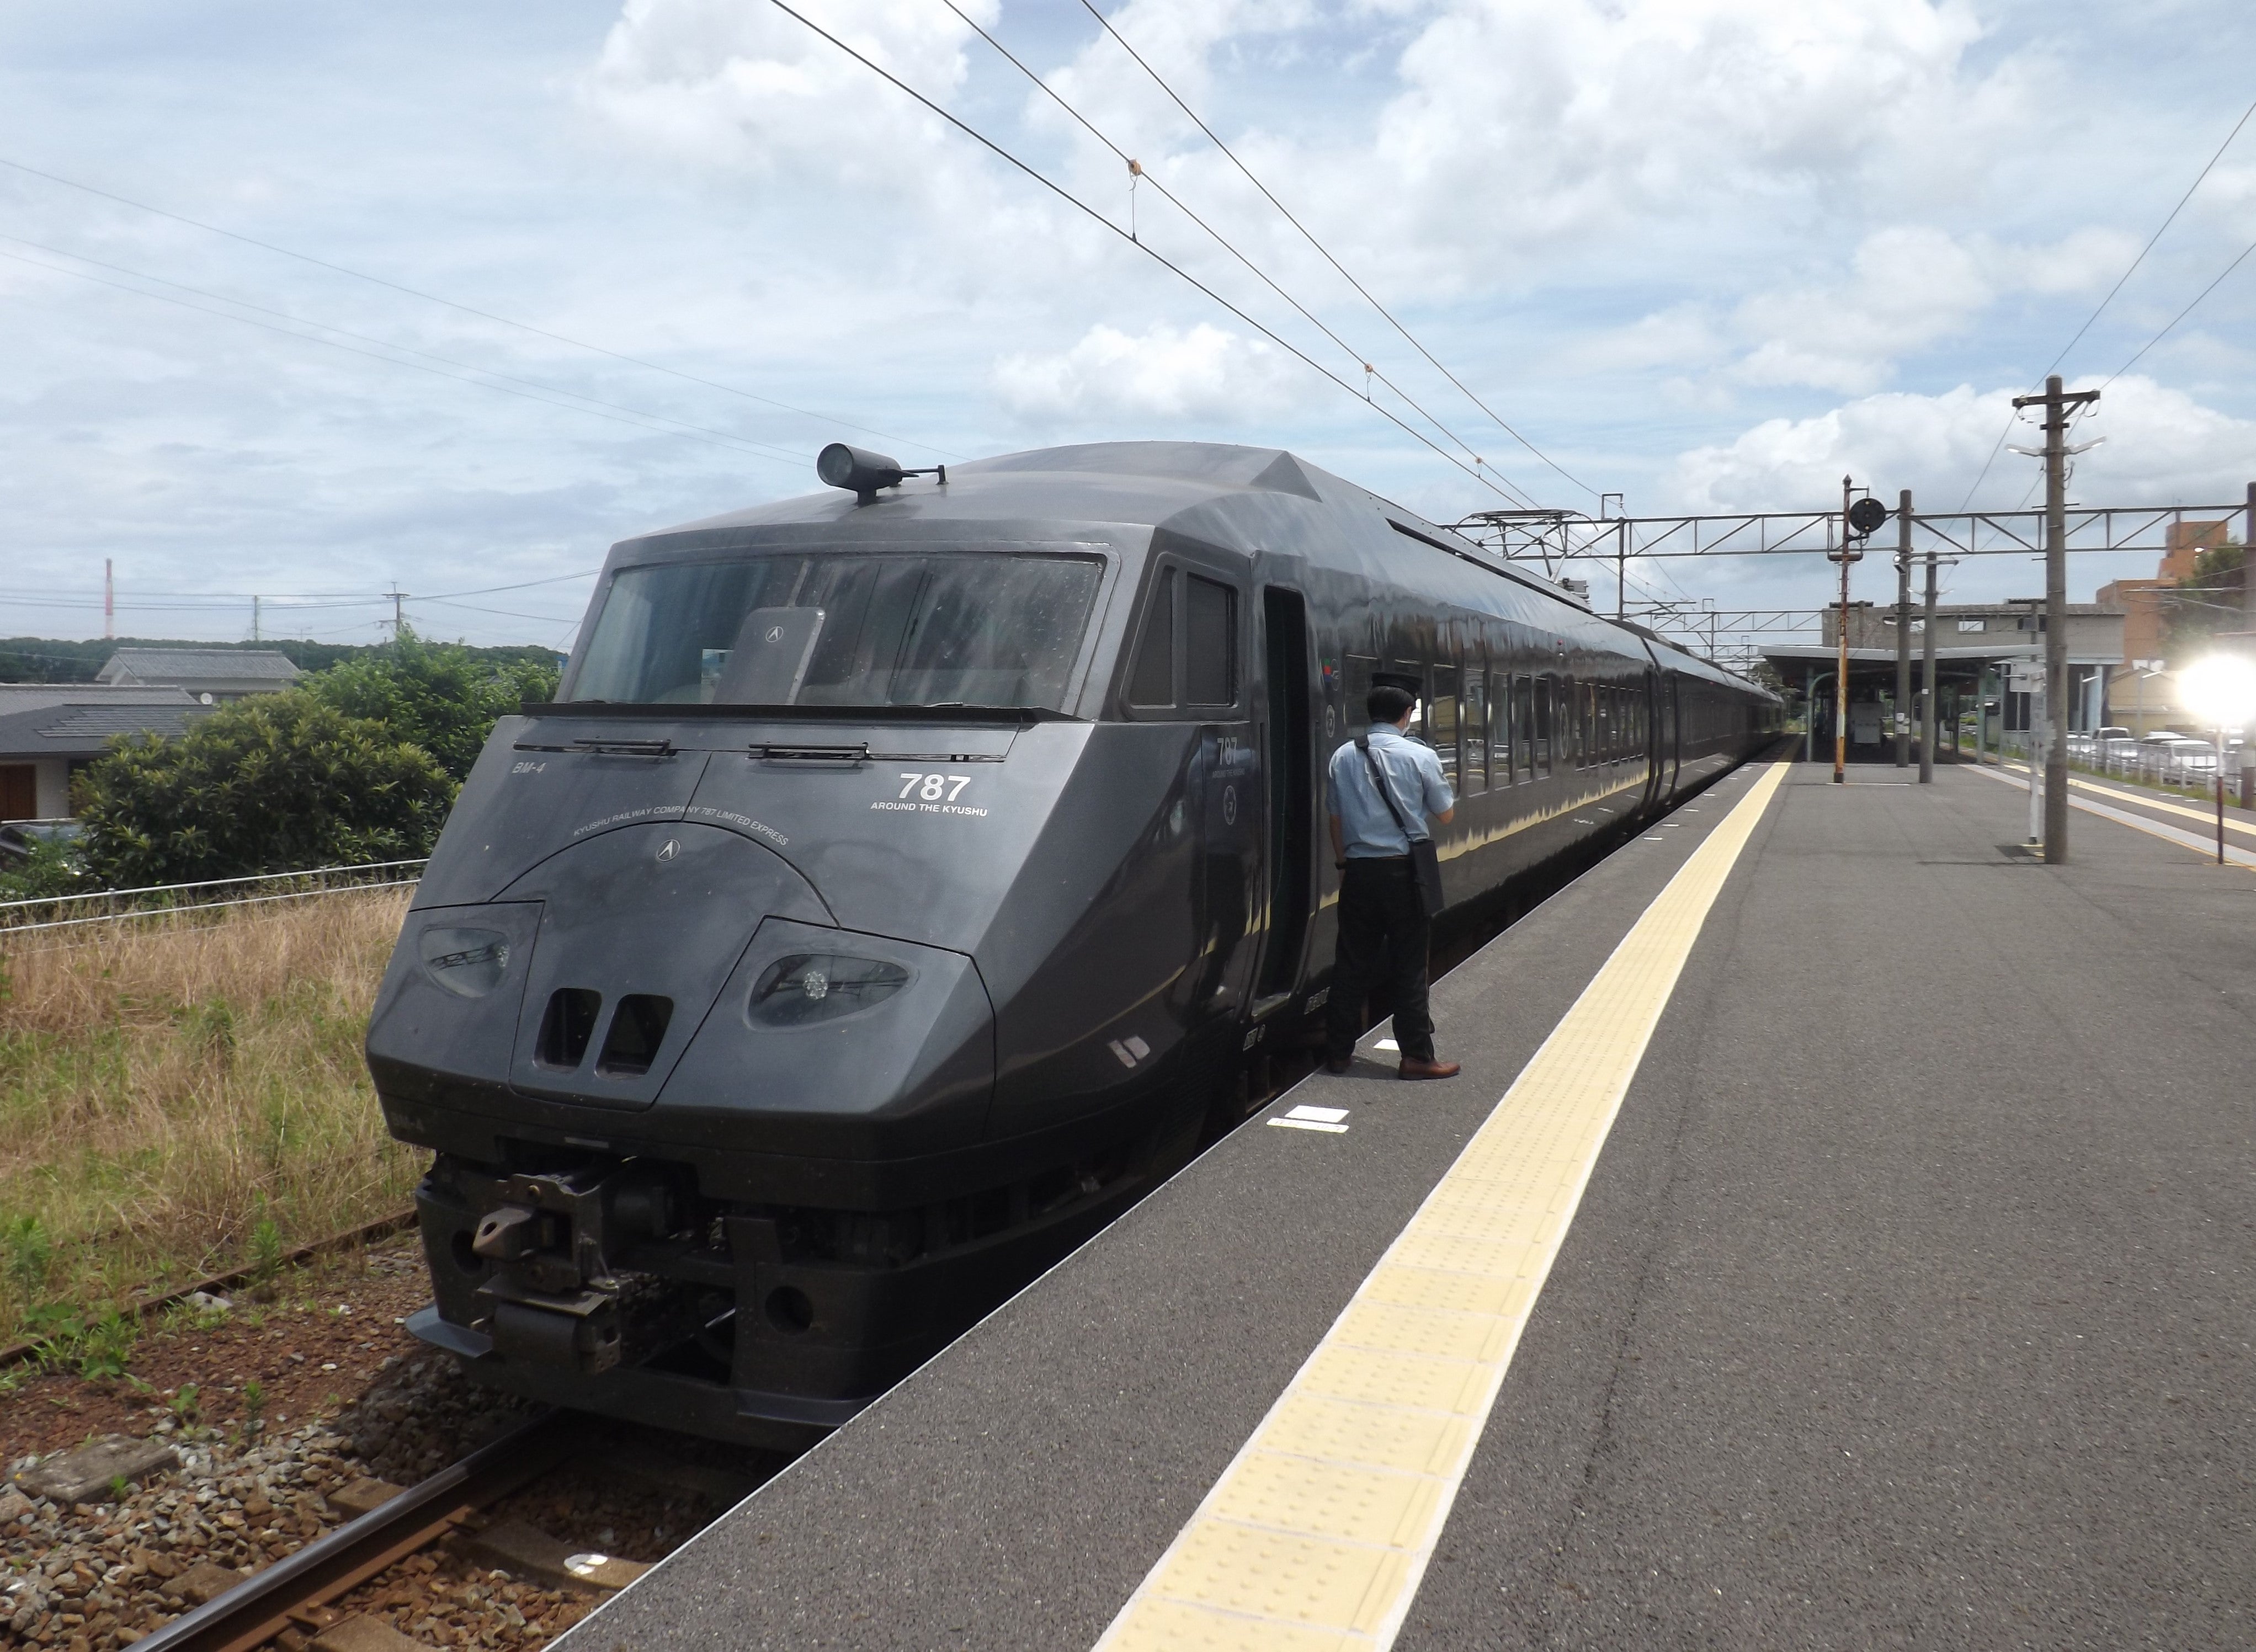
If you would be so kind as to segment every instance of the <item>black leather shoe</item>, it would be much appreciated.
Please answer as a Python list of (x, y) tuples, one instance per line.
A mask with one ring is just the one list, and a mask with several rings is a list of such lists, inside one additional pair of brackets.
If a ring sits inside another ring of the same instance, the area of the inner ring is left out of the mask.
[(1323, 1072), (1333, 1076), (1343, 1076), (1350, 1071), (1352, 1066), (1352, 1057), (1338, 1058), (1327, 1058), (1322, 1064)]
[(1461, 1064), (1406, 1058), (1400, 1062), (1399, 1075), (1402, 1079), (1443, 1079), (1456, 1077), (1461, 1071)]

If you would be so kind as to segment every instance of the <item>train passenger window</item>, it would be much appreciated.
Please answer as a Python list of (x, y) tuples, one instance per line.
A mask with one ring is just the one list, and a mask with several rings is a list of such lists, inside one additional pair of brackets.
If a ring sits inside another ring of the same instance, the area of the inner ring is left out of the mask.
[(1489, 707), (1487, 678), (1480, 668), (1477, 652), (1468, 659), (1461, 711), (1463, 749), (1462, 791), (1469, 795), (1484, 792), (1489, 788), (1488, 745)]
[(1440, 758), (1444, 778), (1453, 792), (1460, 787), (1459, 721), (1456, 668), (1447, 664), (1434, 667), (1424, 721), (1424, 736)]
[(1527, 762), (1526, 707), (1525, 678), (1516, 681), (1508, 672), (1495, 675), (1491, 713), (1491, 774), (1499, 777), (1496, 784), (1509, 784), (1516, 781)]
[(1174, 569), (1163, 568), (1153, 589), (1127, 695), (1131, 705), (1160, 707), (1174, 704)]
[(1367, 699), (1378, 664), (1376, 657), (1347, 654), (1344, 657), (1344, 731), (1350, 735), (1363, 731), (1368, 724)]
[(1531, 777), (1553, 772), (1553, 684), (1548, 674), (1521, 678), (1530, 712), (1529, 727), (1532, 735), (1527, 743)]
[(1399, 684), (1414, 693), (1414, 699), (1410, 722), (1406, 731), (1410, 737), (1426, 740), (1427, 693), (1422, 685), (1425, 680), (1425, 666), (1421, 661), (1396, 658), (1386, 669), (1387, 675), (1399, 680)]
[(1231, 587), (1195, 575), (1187, 575), (1185, 659), (1186, 704), (1204, 706), (1223, 706), (1234, 704), (1237, 699), (1237, 594)]

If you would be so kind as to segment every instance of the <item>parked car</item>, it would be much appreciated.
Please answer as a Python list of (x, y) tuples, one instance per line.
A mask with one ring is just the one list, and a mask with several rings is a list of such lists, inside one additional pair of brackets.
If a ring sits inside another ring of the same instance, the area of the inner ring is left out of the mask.
[(2139, 741), (2139, 768), (2140, 774), (2167, 782), (2190, 783), (2214, 773), (2217, 766), (2217, 749), (2213, 744), (2175, 731), (2157, 731)]

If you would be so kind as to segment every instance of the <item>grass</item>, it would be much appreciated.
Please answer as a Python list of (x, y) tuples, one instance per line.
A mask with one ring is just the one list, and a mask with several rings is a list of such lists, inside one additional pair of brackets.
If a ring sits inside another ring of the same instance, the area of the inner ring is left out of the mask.
[(66, 931), (67, 939), (0, 933), (0, 1342), (68, 1328), (74, 1346), (105, 1320), (102, 1310), (217, 1270), (271, 1267), (289, 1248), (405, 1208), (420, 1167), (419, 1155), (387, 1137), (361, 1054), (367, 1014), (405, 911), (407, 891), (386, 890)]

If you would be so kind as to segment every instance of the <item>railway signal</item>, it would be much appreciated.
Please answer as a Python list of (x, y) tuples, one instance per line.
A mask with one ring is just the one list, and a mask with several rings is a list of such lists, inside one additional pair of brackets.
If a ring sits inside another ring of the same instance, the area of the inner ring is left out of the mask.
[(1849, 675), (1850, 567), (1863, 556), (1861, 543), (1887, 521), (1890, 512), (1879, 500), (1869, 496), (1852, 499), (1853, 479), (1844, 475), (1841, 547), (1825, 554), (1841, 567), (1838, 634), (1838, 650), (1835, 691), (1835, 718), (1834, 784), (1844, 784), (1847, 732), (1847, 688)]

